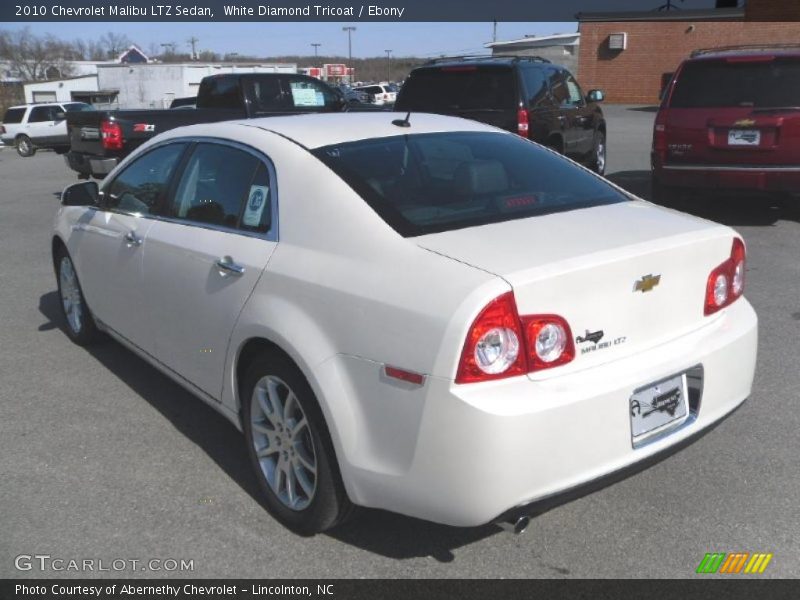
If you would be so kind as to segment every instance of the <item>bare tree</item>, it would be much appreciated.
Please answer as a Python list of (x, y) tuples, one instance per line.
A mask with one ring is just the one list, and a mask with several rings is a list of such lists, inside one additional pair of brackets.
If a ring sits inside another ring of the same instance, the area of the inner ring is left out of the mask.
[(51, 35), (39, 36), (32, 34), (29, 28), (16, 31), (0, 31), (0, 58), (9, 62), (12, 73), (24, 81), (33, 81), (45, 79), (52, 77), (67, 77), (71, 75), (73, 70), (69, 62), (75, 51), (71, 45), (55, 38)]
[(100, 38), (100, 43), (106, 51), (108, 59), (114, 59), (125, 50), (129, 48), (132, 44), (131, 40), (123, 34), (118, 34), (113, 32), (109, 32)]

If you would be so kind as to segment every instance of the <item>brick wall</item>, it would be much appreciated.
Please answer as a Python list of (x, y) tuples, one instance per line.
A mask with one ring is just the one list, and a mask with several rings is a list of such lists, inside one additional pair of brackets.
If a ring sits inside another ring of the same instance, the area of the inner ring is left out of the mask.
[[(696, 49), (739, 44), (800, 43), (800, 23), (794, 22), (691, 21), (669, 22), (631, 22), (584, 22), (580, 24), (581, 39), (579, 62), (580, 82), (583, 89), (599, 88), (605, 91), (607, 102), (657, 104), (663, 74), (674, 71), (683, 59)], [(627, 49), (622, 51), (608, 50), (609, 33), (627, 32)]]
[(775, 21), (800, 20), (800, 3), (795, 0), (749, 0), (745, 6), (745, 19), (750, 20)]

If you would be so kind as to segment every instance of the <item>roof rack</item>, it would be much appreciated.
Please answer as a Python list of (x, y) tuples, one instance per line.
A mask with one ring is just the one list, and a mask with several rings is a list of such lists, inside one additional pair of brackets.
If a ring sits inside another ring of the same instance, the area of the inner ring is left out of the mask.
[(435, 58), (429, 60), (424, 64), (434, 64), (446, 62), (467, 61), (511, 60), (514, 62), (526, 61), (546, 63), (551, 63), (548, 59), (538, 56), (497, 55), (475, 55), (473, 56), (468, 55), (464, 56), (456, 56)]
[(754, 44), (750, 45), (736, 45), (711, 48), (699, 49), (692, 51), (691, 56), (692, 58), (709, 54), (734, 51), (768, 51), (773, 50), (796, 49), (800, 50), (800, 44)]

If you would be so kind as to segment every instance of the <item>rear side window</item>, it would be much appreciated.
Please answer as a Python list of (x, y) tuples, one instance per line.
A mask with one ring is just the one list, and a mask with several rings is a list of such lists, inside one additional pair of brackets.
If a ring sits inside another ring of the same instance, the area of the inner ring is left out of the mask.
[(488, 132), (455, 132), (391, 137), (354, 142), (317, 149), (312, 152), (344, 180), (392, 227), (403, 236), (408, 237), (625, 201), (627, 197), (599, 178), (573, 165), (568, 161), (516, 135)]
[(242, 104), (239, 92), (238, 79), (230, 77), (220, 77), (216, 78), (208, 78), (201, 82), (201, 88), (198, 95), (203, 98), (203, 106), (207, 108), (227, 108), (232, 109), (239, 108)]
[(338, 106), (339, 100), (332, 90), (322, 83), (312, 79), (283, 77), (266, 77), (248, 82), (254, 112), (290, 111), (295, 112), (301, 112), (305, 110), (316, 112), (331, 110)]
[(25, 113), (26, 108), (23, 107), (19, 108), (11, 108), (7, 110), (3, 118), (2, 122), (6, 124), (12, 124), (21, 123)]
[(197, 145), (185, 167), (170, 209), (170, 216), (197, 223), (202, 223), (236, 229), (241, 223), (242, 228), (251, 231), (266, 231), (269, 226), (270, 206), (270, 187), (268, 175), (262, 163), (252, 154), (226, 145), (202, 143)]
[(174, 143), (154, 149), (135, 159), (120, 173), (104, 191), (104, 207), (125, 212), (139, 214), (149, 214), (155, 212), (158, 204), (165, 191), (171, 177), (186, 146), (184, 143)]
[(398, 110), (424, 111), (473, 110), (514, 109), (517, 104), (517, 87), (513, 70), (509, 67), (481, 67), (466, 65), (458, 66), (421, 69), (413, 72), (401, 89)]
[(542, 104), (547, 97), (548, 86), (544, 71), (538, 68), (526, 68), (522, 70), (524, 83), (526, 91), (527, 101), (529, 106), (537, 106)]
[(795, 107), (800, 106), (800, 60), (777, 58), (773, 60), (746, 62), (741, 61), (729, 62), (725, 60), (699, 60), (686, 63), (680, 72), (672, 93), (669, 105), (675, 108), (696, 108), (729, 107), (733, 106), (763, 108)]

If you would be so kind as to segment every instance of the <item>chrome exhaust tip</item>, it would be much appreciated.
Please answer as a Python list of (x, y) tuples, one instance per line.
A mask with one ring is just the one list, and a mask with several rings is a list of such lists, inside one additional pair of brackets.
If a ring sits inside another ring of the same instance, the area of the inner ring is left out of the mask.
[(530, 523), (530, 516), (524, 515), (516, 518), (498, 523), (501, 528), (506, 531), (518, 535), (524, 533), (527, 529)]

